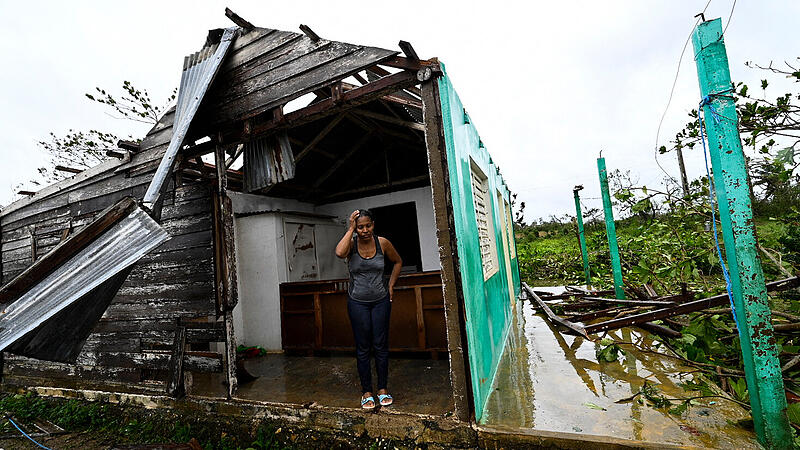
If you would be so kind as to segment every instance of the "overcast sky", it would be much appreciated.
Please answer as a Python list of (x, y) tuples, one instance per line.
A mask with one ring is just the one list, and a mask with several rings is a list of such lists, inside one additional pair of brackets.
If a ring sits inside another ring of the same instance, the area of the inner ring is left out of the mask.
[[(247, 1), (27, 2), (0, 0), (0, 196), (0, 204), (7, 204), (14, 198), (12, 187), (31, 178), (48, 157), (35, 143), (52, 132), (94, 129), (142, 137), (149, 127), (109, 117), (107, 111), (83, 97), (97, 86), (116, 91), (125, 79), (149, 91), (154, 100), (165, 98), (179, 82), (183, 56), (202, 47), (208, 29), (231, 26), (223, 11), (226, 5), (257, 26), (293, 31), (303, 22), (324, 38), (394, 49), (400, 39), (411, 41), (421, 58), (439, 57), (446, 65), (455, 87), (512, 191), (527, 203), (527, 219), (574, 212), (571, 186), (585, 184), (585, 206), (600, 206), (596, 159), (601, 148), (609, 169), (631, 169), (644, 184), (655, 185), (664, 177), (653, 158), (657, 125), (666, 105), (679, 54), (706, 0), (517, 2), (489, 1), (363, 2)], [(725, 37), (733, 79), (755, 85), (766, 75), (745, 67), (744, 62), (795, 61), (800, 54), (800, 2), (793, 0), (761, 2), (739, 0)], [(687, 120), (686, 114), (700, 101), (692, 50), (689, 43), (670, 108), (662, 129), (660, 144), (665, 144)], [(712, 0), (705, 17), (727, 20), (733, 0)], [(687, 169), (692, 178), (703, 172), (702, 154), (695, 150), (687, 154)], [(674, 176), (678, 167), (671, 155), (660, 162)]]

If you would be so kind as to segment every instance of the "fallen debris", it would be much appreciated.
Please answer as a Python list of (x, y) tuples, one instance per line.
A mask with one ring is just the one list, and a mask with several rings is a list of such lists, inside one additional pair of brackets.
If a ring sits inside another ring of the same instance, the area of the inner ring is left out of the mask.
[[(694, 294), (683, 289), (681, 294), (663, 296), (659, 296), (651, 286), (640, 288), (630, 287), (629, 293), (641, 298), (624, 300), (601, 297), (608, 291), (596, 291), (582, 287), (564, 286), (564, 292), (558, 293), (533, 289), (523, 282), (523, 289), (538, 305), (550, 321), (567, 328), (572, 332), (584, 336), (588, 334), (607, 331), (635, 325), (662, 336), (679, 337), (679, 331), (650, 322), (657, 320), (661, 320), (684, 314), (706, 310), (727, 304), (729, 301), (727, 293), (692, 301)], [(768, 292), (784, 291), (800, 286), (800, 277), (795, 276), (765, 284)], [(794, 322), (775, 325), (776, 331), (797, 331), (800, 327), (800, 323)], [(609, 320), (583, 325), (579, 323), (597, 319), (611, 316)], [(559, 309), (562, 313), (561, 317), (554, 313), (552, 308)], [(780, 316), (790, 320), (795, 316), (789, 317)], [(576, 314), (569, 311), (581, 311)], [(610, 304), (617, 305), (609, 308)]]

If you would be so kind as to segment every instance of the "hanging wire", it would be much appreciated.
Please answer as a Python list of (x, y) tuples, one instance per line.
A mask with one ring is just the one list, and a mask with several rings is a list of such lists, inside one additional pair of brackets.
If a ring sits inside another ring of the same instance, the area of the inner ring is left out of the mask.
[(715, 123), (720, 123), (722, 116), (721, 117), (712, 103), (713, 98), (722, 94), (723, 93), (711, 94), (703, 98), (698, 109), (698, 118), (700, 122), (700, 132), (704, 159), (707, 176), (709, 199), (712, 217), (713, 233), (717, 255), (721, 266), (726, 285), (726, 289), (733, 317), (738, 331), (739, 325), (732, 293), (731, 281), (729, 273), (721, 252), (716, 224), (715, 204), (707, 153), (705, 137), (706, 132), (705, 128), (705, 113), (703, 107), (708, 105)]
[(733, 1), (730, 12), (723, 31), (718, 38), (714, 41), (701, 48), (695, 55), (695, 60), (699, 54), (706, 48), (712, 44), (721, 41), (723, 38), (731, 21), (735, 8), (736, 4), (736, 0)]
[[(658, 144), (660, 136), (660, 132), (672, 100), (679, 75), (683, 58), (695, 27), (699, 24), (701, 19), (698, 18), (692, 29), (686, 39), (679, 57), (677, 67), (668, 99), (668, 101), (662, 114), (657, 130), (654, 149), (654, 160), (663, 173), (669, 177), (672, 181), (677, 182), (677, 179), (668, 173), (659, 162), (658, 157)], [(712, 0), (708, 0), (708, 1), (700, 14), (704, 14), (708, 8)]]
[(730, 13), (725, 26), (722, 33), (723, 37), (727, 29), (730, 24), (732, 17), (736, 4), (736, 0), (733, 0), (733, 1)]

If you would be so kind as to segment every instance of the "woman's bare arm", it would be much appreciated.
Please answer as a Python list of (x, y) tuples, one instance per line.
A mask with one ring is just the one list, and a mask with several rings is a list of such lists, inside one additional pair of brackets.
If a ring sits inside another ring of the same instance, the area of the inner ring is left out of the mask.
[(337, 245), (335, 249), (335, 253), (337, 257), (342, 258), (346, 258), (350, 254), (352, 247), (353, 234), (356, 228), (356, 219), (358, 215), (358, 210), (357, 210), (350, 214), (349, 221), (349, 226), (346, 232)]
[(380, 244), (385, 256), (393, 263), (393, 267), (389, 281), (389, 295), (391, 300), (393, 294), (393, 288), (399, 276), (402, 266), (402, 259), (390, 241), (381, 237), (379, 239)]

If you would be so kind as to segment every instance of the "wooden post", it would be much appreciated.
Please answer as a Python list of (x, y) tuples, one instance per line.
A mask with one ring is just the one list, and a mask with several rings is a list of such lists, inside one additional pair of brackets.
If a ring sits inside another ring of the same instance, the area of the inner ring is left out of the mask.
[(215, 263), (218, 303), (219, 312), (223, 315), (225, 331), (225, 353), (223, 357), (228, 387), (228, 398), (233, 397), (238, 386), (236, 371), (236, 342), (234, 333), (232, 311), (238, 301), (232, 206), (231, 201), (227, 194), (227, 171), (225, 165), (225, 153), (223, 147), (218, 144), (215, 148), (215, 161), (217, 180), (215, 199), (214, 223)]
[(167, 395), (174, 397), (180, 397), (184, 392), (183, 361), (185, 352), (186, 332), (186, 327), (180, 323), (180, 319), (177, 319), (172, 352), (169, 365), (166, 391)]
[(579, 191), (583, 189), (583, 186), (577, 186), (573, 189), (576, 211), (577, 231), (579, 244), (582, 257), (585, 279), (587, 286), (591, 286), (591, 279), (587, 247), (585, 237), (585, 233), (580, 202)]
[(777, 356), (767, 292), (758, 251), (749, 187), (750, 183), (738, 128), (738, 118), (732, 91), (729, 67), (720, 18), (698, 24), (692, 37), (701, 94), (704, 98), (703, 106), (709, 151), (713, 167), (715, 190), (717, 197), (735, 310), (738, 323), (743, 360), (755, 429), (760, 442), (767, 448), (787, 449), (792, 447), (792, 436), (786, 410), (787, 406), (781, 370)]
[(684, 197), (689, 197), (689, 186), (685, 166), (682, 150), (680, 147), (676, 147), (676, 151), (679, 167), (681, 179), (681, 183)]
[(450, 192), (449, 179), (438, 80), (434, 78), (421, 84), (426, 143), (428, 156), (433, 203), (440, 257), (448, 356), (455, 418), (462, 421), (469, 421), (471, 417), (471, 383), (469, 379), (469, 369), (466, 357), (467, 353), (464, 323), (463, 298), (458, 294), (461, 283), (456, 242), (453, 230), (454, 222)]
[(420, 286), (414, 287), (416, 310), (417, 333), (418, 339), (418, 346), (420, 350), (425, 350), (427, 341), (426, 336), (424, 317), (424, 308), (421, 290)]
[(610, 196), (605, 160), (601, 157), (597, 159), (603, 204), (607, 235), (611, 259), (616, 299), (625, 299), (625, 295), (623, 289), (623, 283), (620, 258), (616, 233), (612, 206)]

